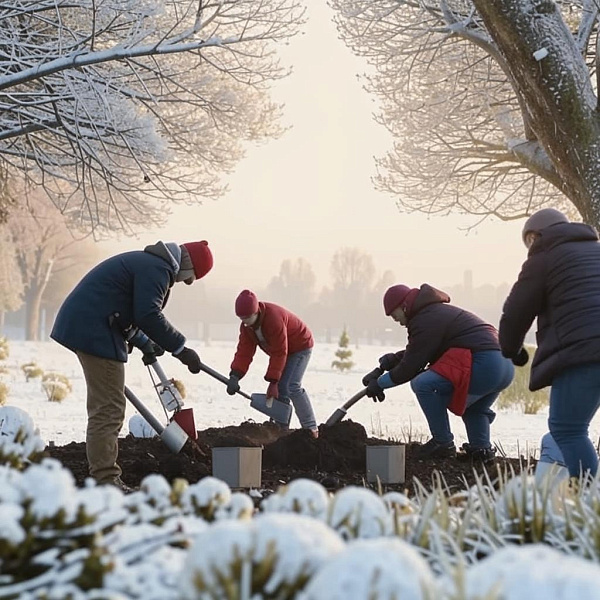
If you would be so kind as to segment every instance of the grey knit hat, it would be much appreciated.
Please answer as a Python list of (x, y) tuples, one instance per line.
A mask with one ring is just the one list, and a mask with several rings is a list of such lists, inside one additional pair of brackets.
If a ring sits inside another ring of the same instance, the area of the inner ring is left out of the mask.
[(531, 232), (538, 232), (550, 226), (560, 223), (568, 223), (569, 221), (567, 217), (559, 210), (551, 208), (545, 208), (536, 212), (528, 218), (524, 225), (522, 232), (522, 239), (524, 243), (527, 234)]

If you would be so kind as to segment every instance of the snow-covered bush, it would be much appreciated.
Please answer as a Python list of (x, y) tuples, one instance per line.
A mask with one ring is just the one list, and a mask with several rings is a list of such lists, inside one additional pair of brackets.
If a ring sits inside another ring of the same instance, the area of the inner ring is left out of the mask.
[(182, 508), (186, 514), (194, 514), (201, 517), (209, 522), (215, 520), (218, 511), (226, 508), (231, 503), (232, 492), (226, 483), (219, 479), (212, 477), (205, 477), (198, 482), (187, 487), (181, 495), (180, 503)]
[(8, 385), (4, 382), (0, 380), (0, 406), (4, 406), (6, 403), (10, 389)]
[(552, 510), (551, 493), (544, 493), (537, 488), (535, 478), (524, 472), (502, 483), (499, 492), (494, 494), (494, 515), (490, 514), (489, 524), (506, 539), (513, 539), (521, 543), (533, 543), (545, 541), (548, 532), (553, 531), (555, 515)]
[(129, 432), (133, 437), (138, 438), (151, 438), (157, 436), (157, 433), (150, 425), (142, 416), (138, 414), (133, 414), (129, 420), (128, 424)]
[(378, 539), (376, 540), (361, 540), (350, 543), (345, 550), (327, 563), (308, 584), (300, 598), (304, 600), (363, 600), (369, 598), (384, 600), (408, 599), (413, 600), (433, 600), (440, 597), (434, 576), (424, 559), (408, 544), (398, 539)]
[(72, 391), (72, 385), (69, 379), (65, 375), (54, 372), (47, 372), (42, 377), (42, 382), (41, 384), (42, 388), (46, 393), (48, 400), (52, 402), (60, 402), (65, 399), (68, 394)]
[(7, 464), (15, 468), (23, 468), (26, 464), (39, 460), (45, 447), (45, 442), (39, 437), (39, 430), (35, 428), (33, 421), (27, 413), (18, 407), (2, 406), (0, 410), (0, 464)]
[(32, 361), (21, 365), (21, 369), (24, 374), (27, 382), (28, 380), (42, 377), (44, 373), (41, 367), (38, 366), (37, 363)]
[(371, 490), (354, 486), (349, 486), (338, 491), (332, 500), (327, 519), (328, 524), (347, 540), (358, 538), (374, 538), (391, 534), (393, 529), (393, 520), (390, 512), (381, 498)]
[(261, 510), (265, 512), (292, 512), (308, 516), (322, 520), (326, 519), (330, 503), (330, 498), (329, 494), (325, 488), (317, 482), (303, 478), (294, 480), (288, 484), (278, 488), (277, 492), (271, 495), (261, 503)]
[(263, 514), (250, 521), (227, 521), (214, 524), (198, 536), (189, 552), (182, 574), (180, 588), (182, 596), (185, 600), (229, 598), (293, 599), (329, 558), (342, 551), (344, 544), (337, 534), (320, 521), (294, 514)]
[(10, 349), (8, 341), (9, 340), (5, 337), (0, 337), (0, 360), (5, 360), (9, 357), (10, 353)]
[(97, 534), (98, 530), (93, 527), (94, 516), (88, 513), (70, 472), (63, 468), (56, 460), (46, 459), (40, 464), (31, 466), (21, 473), (7, 466), (0, 468), (0, 570), (3, 576), (1, 591), (3, 597), (22, 598), (24, 594), (51, 582), (53, 586), (70, 583), (92, 587), (101, 587), (103, 575), (110, 567), (110, 563), (103, 558), (106, 553)]
[(458, 596), (467, 600), (478, 600), (482, 598), (498, 598), (504, 600), (565, 600), (579, 598), (589, 600), (600, 600), (600, 567), (596, 564), (574, 557), (569, 557), (558, 551), (543, 545), (536, 544), (522, 547), (508, 546), (466, 570), (464, 595)]

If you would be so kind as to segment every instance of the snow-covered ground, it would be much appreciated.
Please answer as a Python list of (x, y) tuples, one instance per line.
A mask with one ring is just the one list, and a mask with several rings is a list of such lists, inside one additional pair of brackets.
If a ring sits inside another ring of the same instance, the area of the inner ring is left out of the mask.
[[(30, 342), (10, 341), (10, 357), (3, 363), (10, 371), (1, 377), (10, 387), (7, 405), (19, 406), (30, 414), (44, 439), (62, 445), (71, 441), (83, 441), (85, 434), (85, 384), (80, 367), (75, 355), (53, 342)], [(318, 422), (324, 422), (331, 413), (362, 388), (361, 376), (376, 366), (378, 357), (389, 349), (381, 346), (352, 347), (355, 365), (350, 373), (340, 373), (330, 367), (337, 345), (318, 343), (315, 348), (303, 383), (312, 399)], [(238, 395), (231, 397), (226, 394), (224, 385), (205, 374), (193, 375), (177, 360), (168, 355), (161, 358), (160, 362), (167, 375), (182, 380), (186, 388), (186, 407), (193, 407), (197, 429), (237, 424), (249, 419), (263, 421), (263, 415), (250, 408), (249, 401)], [(424, 438), (428, 432), (426, 422), (408, 384), (386, 391), (386, 402), (374, 403), (366, 397), (349, 410), (348, 417), (363, 424), (370, 435), (395, 438), (405, 441), (410, 435), (413, 439)], [(492, 427), (492, 439), (501, 445), (509, 455), (516, 455), (518, 450), (537, 448), (540, 439), (547, 429), (547, 413), (525, 415), (519, 412), (500, 412)], [(73, 392), (61, 403), (48, 402), (38, 379), (27, 382), (19, 366), (34, 360), (45, 371), (58, 371), (68, 376), (73, 384)], [(126, 382), (138, 397), (164, 422), (163, 412), (139, 352), (135, 351), (127, 365)], [(234, 343), (221, 342), (206, 346), (202, 343), (190, 341), (189, 345), (197, 349), (204, 363), (227, 376), (235, 347)], [(267, 383), (263, 379), (267, 362), (266, 356), (259, 350), (247, 376), (242, 381), (242, 389), (247, 392), (266, 392)], [(452, 428), (459, 444), (466, 440), (462, 420), (451, 415)], [(590, 433), (594, 442), (600, 434), (600, 414), (593, 421)], [(135, 413), (134, 407), (127, 405), (127, 419)], [(294, 415), (292, 426), (299, 426)], [(126, 424), (123, 435), (128, 432)]]

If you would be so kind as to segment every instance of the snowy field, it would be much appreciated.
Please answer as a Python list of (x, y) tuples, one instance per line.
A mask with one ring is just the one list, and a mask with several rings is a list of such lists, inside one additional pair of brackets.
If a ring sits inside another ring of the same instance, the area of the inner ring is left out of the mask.
[[(16, 342), (10, 342), (10, 356), (4, 363), (9, 369), (9, 374), (2, 377), (10, 387), (7, 404), (21, 407), (32, 416), (44, 439), (62, 445), (72, 441), (83, 441), (85, 429), (85, 382), (76, 356), (53, 342)], [(388, 350), (381, 346), (352, 347), (355, 366), (351, 372), (343, 374), (330, 368), (337, 344), (317, 344), (303, 383), (311, 397), (318, 421), (323, 423), (334, 410), (362, 388), (361, 376), (376, 366), (378, 357)], [(182, 380), (186, 388), (186, 407), (193, 407), (198, 429), (216, 426), (235, 425), (249, 419), (263, 421), (263, 415), (249, 407), (249, 401), (238, 395), (231, 397), (226, 394), (225, 386), (205, 374), (193, 375), (177, 360), (168, 355), (161, 358), (160, 363), (168, 376)], [(370, 435), (406, 440), (410, 435), (414, 439), (424, 438), (428, 432), (426, 422), (408, 384), (386, 392), (386, 402), (376, 404), (366, 397), (349, 410), (348, 417), (363, 424)], [(547, 413), (532, 415), (503, 411), (498, 414), (492, 430), (492, 440), (500, 444), (511, 457), (526, 448), (537, 448), (539, 440), (546, 430)], [(48, 402), (41, 388), (39, 379), (26, 382), (19, 365), (34, 360), (44, 371), (55, 370), (67, 375), (73, 384), (73, 392), (61, 403)], [(150, 377), (141, 360), (141, 354), (136, 350), (127, 366), (126, 383), (162, 421), (162, 408), (152, 388)], [(234, 343), (216, 343), (206, 347), (200, 342), (190, 342), (207, 365), (227, 376), (234, 350)], [(266, 391), (267, 384), (263, 379), (267, 362), (266, 356), (259, 350), (248, 374), (242, 381), (242, 389), (249, 393)], [(451, 415), (452, 427), (458, 443), (466, 441), (462, 420)], [(592, 422), (591, 437), (595, 442), (600, 434), (600, 415)], [(128, 403), (127, 420), (135, 411)], [(291, 426), (299, 426), (294, 415)], [(128, 432), (126, 423), (123, 435)]]

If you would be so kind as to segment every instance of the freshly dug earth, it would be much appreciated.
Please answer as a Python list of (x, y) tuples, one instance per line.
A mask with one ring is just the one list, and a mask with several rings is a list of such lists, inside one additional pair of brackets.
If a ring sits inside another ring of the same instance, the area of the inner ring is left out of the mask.
[[(389, 440), (368, 438), (363, 426), (348, 419), (331, 427), (321, 427), (319, 439), (314, 440), (306, 430), (281, 430), (276, 424), (245, 422), (240, 425), (208, 429), (198, 432), (198, 442), (189, 441), (178, 455), (173, 455), (158, 438), (138, 439), (128, 436), (119, 440), (119, 462), (123, 470), (122, 479), (131, 487), (139, 487), (141, 480), (149, 474), (159, 473), (170, 481), (181, 477), (192, 483), (212, 473), (211, 449), (215, 447), (263, 447), (262, 487), (272, 491), (280, 485), (301, 477), (310, 478), (333, 490), (349, 485), (366, 485), (366, 445), (390, 444)], [(406, 449), (406, 484), (384, 486), (385, 489), (413, 490), (413, 479), (417, 477), (426, 488), (431, 486), (436, 471), (442, 474), (450, 490), (463, 489), (474, 481), (474, 471), (483, 472), (482, 466), (455, 459), (420, 460), (414, 457), (414, 449), (419, 444), (407, 444)], [(47, 447), (47, 453), (73, 472), (78, 485), (82, 485), (88, 474), (85, 443), (71, 443), (64, 446)], [(495, 465), (486, 469), (495, 477), (496, 468), (512, 468), (518, 473), (525, 459), (498, 457)]]

